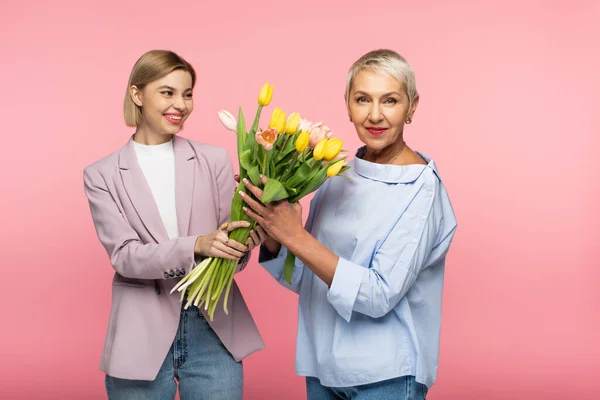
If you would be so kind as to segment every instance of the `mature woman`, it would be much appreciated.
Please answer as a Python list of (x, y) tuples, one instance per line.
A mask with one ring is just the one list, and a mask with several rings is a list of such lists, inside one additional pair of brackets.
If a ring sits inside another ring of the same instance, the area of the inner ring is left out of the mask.
[[(334, 178), (327, 181), (312, 200), (306, 230), (302, 225), (301, 205), (284, 202), (263, 205), (243, 195), (248, 207), (246, 212), (262, 226), (269, 236), (261, 248), (260, 262), (277, 280), (299, 294), (299, 317), (297, 343), (296, 372), (306, 378), (308, 399), (424, 399), (437, 374), (442, 292), (445, 258), (456, 228), (456, 220), (447, 194), (433, 161), (427, 156), (408, 147), (404, 138), (404, 126), (411, 123), (419, 101), (413, 70), (403, 57), (390, 50), (377, 50), (365, 54), (352, 65), (347, 78), (346, 100), (349, 116), (364, 147), (358, 150), (347, 174), (351, 179)], [(283, 266), (287, 251), (292, 251), (298, 258), (291, 285), (287, 285), (283, 278)], [(260, 200), (262, 191), (248, 182), (243, 182)]]
[(106, 388), (109, 399), (174, 399), (178, 382), (180, 399), (242, 399), (242, 358), (262, 348), (263, 343), (237, 286), (233, 284), (228, 317), (219, 306), (211, 323), (205, 318), (204, 311), (194, 307), (183, 310), (178, 297), (168, 293), (203, 257), (221, 257), (240, 260), (240, 270), (245, 264), (247, 251), (259, 242), (250, 240), (248, 247), (227, 238), (228, 231), (250, 224), (241, 220), (227, 224), (235, 184), (231, 162), (225, 149), (198, 143), (176, 136), (193, 110), (193, 90), (197, 76), (191, 65), (173, 52), (154, 50), (143, 55), (133, 67), (125, 97), (125, 123), (136, 131), (124, 147), (86, 168), (84, 172), (85, 189), (98, 237), (107, 251), (115, 272), (112, 287), (112, 307), (101, 367), (106, 374)]

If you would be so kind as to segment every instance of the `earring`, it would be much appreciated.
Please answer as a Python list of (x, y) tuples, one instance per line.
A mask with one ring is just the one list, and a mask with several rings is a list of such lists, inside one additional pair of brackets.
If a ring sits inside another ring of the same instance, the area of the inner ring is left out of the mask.
[(407, 124), (411, 124), (412, 121), (411, 118), (409, 118), (404, 122)]

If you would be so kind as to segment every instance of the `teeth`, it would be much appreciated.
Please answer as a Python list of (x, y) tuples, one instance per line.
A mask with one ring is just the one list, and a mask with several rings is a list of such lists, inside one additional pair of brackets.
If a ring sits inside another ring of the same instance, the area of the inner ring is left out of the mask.
[(168, 115), (167, 117), (171, 119), (180, 120), (183, 118), (180, 116)]

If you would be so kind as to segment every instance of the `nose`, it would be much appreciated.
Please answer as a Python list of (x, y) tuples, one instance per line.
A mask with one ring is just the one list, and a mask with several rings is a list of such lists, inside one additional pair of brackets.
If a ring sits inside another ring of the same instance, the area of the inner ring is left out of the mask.
[(174, 102), (173, 107), (178, 110), (181, 111), (185, 110), (186, 106), (183, 96), (176, 96), (174, 100)]
[(380, 122), (382, 118), (382, 114), (381, 113), (379, 104), (376, 102), (372, 102), (371, 111), (370, 109), (369, 117), (369, 121), (374, 124)]

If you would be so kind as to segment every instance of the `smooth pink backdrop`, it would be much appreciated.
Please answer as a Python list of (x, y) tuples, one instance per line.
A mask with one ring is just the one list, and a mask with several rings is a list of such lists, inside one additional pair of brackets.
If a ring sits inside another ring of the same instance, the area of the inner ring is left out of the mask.
[[(460, 226), (447, 263), (439, 378), (429, 399), (595, 399), (600, 397), (599, 293), (600, 259), (597, 244), (599, 235), (600, 171), (594, 158), (600, 145), (600, 59), (598, 54), (600, 9), (598, 1), (388, 1), (218, 2), (145, 0), (93, 2), (68, 1), (4, 2), (0, 7), (0, 109), (3, 114), (0, 179), (0, 264), (3, 270), (0, 381), (0, 398), (104, 399), (103, 375), (97, 368), (108, 319), (112, 270), (95, 234), (83, 190), (82, 168), (122, 146), (132, 132), (122, 123), (122, 100), (131, 66), (142, 53), (153, 48), (170, 48), (189, 60), (197, 69), (196, 108), (182, 136), (226, 147), (235, 158), (235, 137), (221, 127), (215, 113), (220, 108), (235, 111), (240, 104), (249, 116), (254, 114), (256, 93), (265, 80), (275, 85), (273, 104), (315, 120), (324, 119), (353, 151), (359, 145), (345, 112), (343, 94), (347, 69), (356, 58), (373, 48), (388, 47), (405, 54), (416, 70), (421, 100), (414, 122), (406, 131), (408, 144), (435, 157), (455, 207)], [(304, 399), (304, 380), (295, 375), (293, 365), (297, 311), (295, 295), (278, 286), (255, 262), (238, 279), (268, 346), (245, 361), (245, 399)]]

